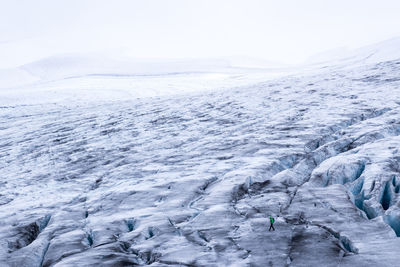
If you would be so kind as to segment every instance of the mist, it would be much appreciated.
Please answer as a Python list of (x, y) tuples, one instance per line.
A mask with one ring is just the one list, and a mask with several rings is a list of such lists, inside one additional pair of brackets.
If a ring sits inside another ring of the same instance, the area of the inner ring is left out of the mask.
[(193, 1), (171, 0), (127, 1), (123, 0), (111, 1), (98, 0), (70, 1), (57, 1), (43, 0), (33, 1), (19, 0), (17, 1), (2, 1), (0, 5), (0, 67), (4, 68), (16, 66), (42, 58), (58, 54), (79, 53), (83, 54), (94, 53), (136, 58), (207, 58), (241, 56), (289, 64), (296, 64), (304, 61), (312, 55), (340, 47), (355, 48), (400, 35), (400, 20), (398, 13), (400, 1), (319, 1), (315, 0), (295, 1), (262, 1), (258, 0), (242, 1)]

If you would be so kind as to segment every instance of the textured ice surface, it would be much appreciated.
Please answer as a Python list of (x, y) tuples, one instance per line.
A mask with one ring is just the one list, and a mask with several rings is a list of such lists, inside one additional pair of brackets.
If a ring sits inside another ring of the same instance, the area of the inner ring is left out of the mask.
[[(294, 75), (271, 81), (224, 90), (171, 97), (158, 97), (116, 102), (73, 105), (67, 102), (17, 106), (8, 105), (0, 110), (0, 261), (2, 266), (125, 266), (133, 265), (178, 266), (398, 266), (400, 247), (400, 173), (399, 157), (400, 139), (400, 61), (395, 60), (361, 67), (326, 68), (315, 74)], [(276, 217), (275, 232), (268, 232), (268, 215)]]

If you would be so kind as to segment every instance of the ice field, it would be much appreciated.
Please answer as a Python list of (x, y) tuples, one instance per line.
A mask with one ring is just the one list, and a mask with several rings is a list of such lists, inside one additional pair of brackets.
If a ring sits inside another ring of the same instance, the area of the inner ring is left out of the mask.
[[(332, 63), (305, 66), (301, 69), (265, 69), (235, 68), (216, 62), (193, 68), (181, 63), (173, 67), (145, 73), (99, 70), (91, 74), (92, 65), (78, 73), (54, 72), (60, 58), (1, 72), (2, 77), (12, 77), (0, 87), (0, 266), (7, 266), (283, 266), (398, 266), (400, 246), (400, 57), (391, 52), (398, 43), (391, 41), (389, 50), (373, 47), (364, 49), (356, 56)], [(275, 231), (268, 232), (270, 214), (276, 218)], [(74, 70), (75, 60), (67, 70)]]

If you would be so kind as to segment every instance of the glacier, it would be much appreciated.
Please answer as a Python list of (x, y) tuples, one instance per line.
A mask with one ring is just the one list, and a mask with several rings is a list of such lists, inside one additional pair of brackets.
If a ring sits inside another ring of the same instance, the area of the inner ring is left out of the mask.
[[(288, 69), (280, 71), (231, 68), (223, 64), (211, 70), (207, 66), (197, 69), (180, 65), (171, 72), (162, 70), (146, 75), (118, 74), (120, 70), (109, 75), (103, 70), (63, 76), (50, 67), (53, 73), (48, 77), (42, 64), (31, 64), (14, 71), (6, 70), (16, 75), (9, 84), (2, 84), (0, 106), (0, 266), (225, 266), (399, 266), (400, 245), (400, 59), (394, 57), (374, 60), (369, 53), (365, 60), (318, 64), (299, 70)], [(268, 232), (270, 214), (276, 218), (275, 232)], [(18, 75), (23, 72), (23, 77), (30, 75), (27, 83), (19, 82)]]

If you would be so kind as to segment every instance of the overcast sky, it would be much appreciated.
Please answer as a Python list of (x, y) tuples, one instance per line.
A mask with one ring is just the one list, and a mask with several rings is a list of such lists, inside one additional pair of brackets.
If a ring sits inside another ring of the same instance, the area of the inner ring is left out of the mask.
[(143, 58), (196, 58), (230, 56), (247, 56), (288, 63), (298, 63), (312, 55), (327, 50), (343, 46), (353, 48), (395, 37), (400, 35), (400, 0), (394, 0), (259, 0), (140, 0), (108, 0), (0, 0), (0, 68), (26, 63), (40, 58), (57, 54), (98, 52), (120, 54)]

